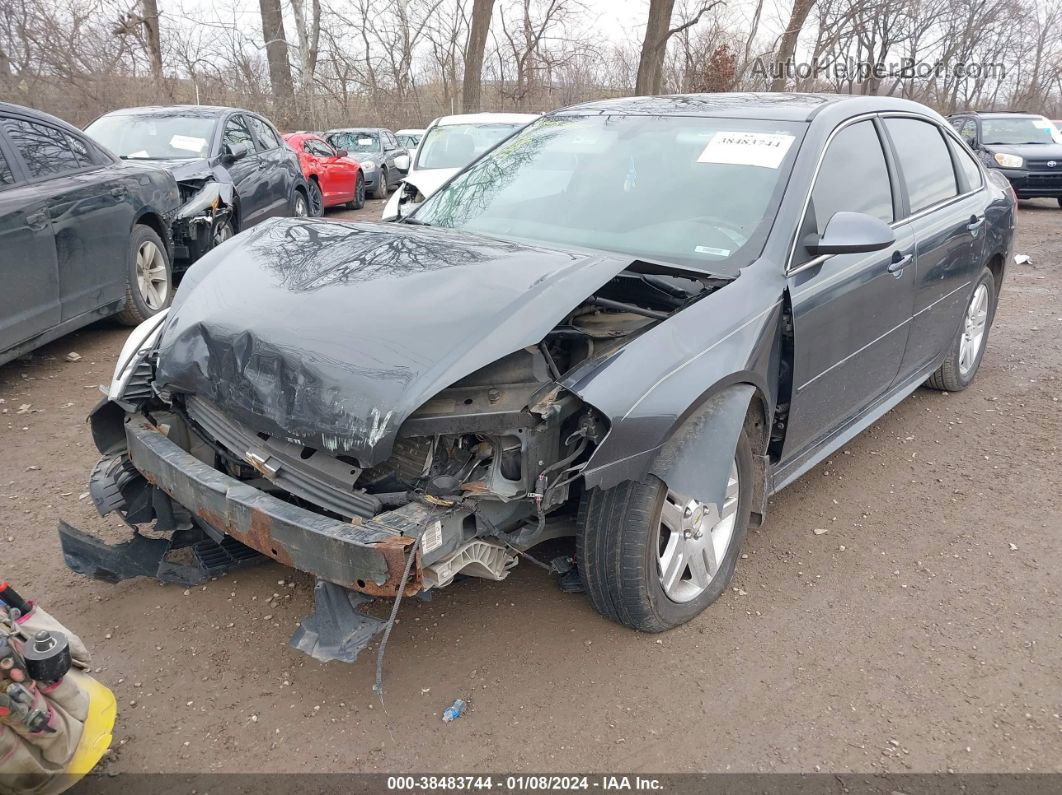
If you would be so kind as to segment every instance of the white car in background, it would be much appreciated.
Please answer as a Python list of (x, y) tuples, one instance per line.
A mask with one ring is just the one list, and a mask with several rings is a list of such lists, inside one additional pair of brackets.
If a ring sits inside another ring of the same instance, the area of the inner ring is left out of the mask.
[[(452, 177), (502, 140), (538, 118), (540, 114), (512, 113), (488, 113), (442, 116), (431, 122), (421, 139), (409, 171), (401, 184), (386, 204), (382, 216), (382, 220), (391, 220), (406, 214), (430, 196)], [(411, 131), (399, 131), (396, 135), (401, 139), (402, 133)]]
[(411, 164), (415, 157), (418, 146), (426, 131), (425, 129), (401, 129), (394, 134), (400, 145), (408, 151)]

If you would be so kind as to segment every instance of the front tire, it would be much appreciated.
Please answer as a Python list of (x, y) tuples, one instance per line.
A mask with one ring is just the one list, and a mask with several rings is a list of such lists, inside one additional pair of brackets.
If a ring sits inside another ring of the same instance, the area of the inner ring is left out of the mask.
[(382, 167), (379, 180), (372, 193), (373, 198), (378, 199), (386, 199), (388, 195), (388, 183), (387, 169)]
[(125, 325), (135, 326), (169, 306), (172, 300), (173, 286), (172, 267), (167, 249), (158, 234), (148, 226), (134, 225), (130, 238), (127, 284), (124, 307), (117, 315), (118, 320)]
[(673, 493), (654, 475), (645, 483), (629, 481), (607, 490), (592, 489), (584, 495), (580, 508), (577, 542), (577, 558), (584, 588), (596, 610), (611, 619), (639, 631), (660, 632), (690, 621), (721, 595), (732, 578), (750, 519), (753, 483), (753, 459), (747, 436), (742, 433), (736, 450), (722, 510)]
[(997, 302), (995, 280), (988, 268), (983, 268), (972, 293), (963, 317), (962, 326), (943, 363), (928, 379), (926, 386), (940, 391), (957, 392), (966, 389), (974, 380), (985, 350)]

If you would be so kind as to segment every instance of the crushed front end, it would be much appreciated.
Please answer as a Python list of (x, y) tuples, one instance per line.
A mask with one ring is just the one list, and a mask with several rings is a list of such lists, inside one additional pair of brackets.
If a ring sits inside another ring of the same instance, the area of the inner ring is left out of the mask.
[[(339, 247), (346, 268), (355, 262), (361, 279), (336, 281), (350, 271), (302, 266), (298, 272), (247, 265), (241, 256), (213, 259), (191, 271), (167, 318), (160, 316), (134, 331), (122, 353), (107, 397), (89, 418), (102, 459), (92, 473), (91, 496), (101, 513), (118, 512), (135, 531), (129, 544), (119, 547), (105, 545), (66, 525), (60, 529), (68, 565), (84, 574), (112, 581), (145, 574), (188, 583), (267, 557), (315, 576), (317, 613), (292, 638), (295, 645), (320, 659), (352, 659), (380, 627), (360, 611), (369, 597), (398, 597), (446, 587), (460, 574), (502, 581), (526, 549), (554, 537), (574, 534), (582, 481), (579, 475), (608, 431), (608, 420), (563, 385), (568, 376), (616, 354), (632, 339), (717, 287), (711, 278), (690, 275), (665, 278), (637, 271), (627, 262), (596, 259), (572, 265), (573, 257), (477, 241), (460, 250), (459, 243), (429, 233), (379, 231), (354, 235), (339, 225), (305, 222), (266, 225), (247, 239), (265, 238), (257, 252), (277, 252), (288, 229), (305, 243), (306, 223), (314, 234), (334, 236), (332, 253)], [(491, 259), (496, 270), (518, 257), (510, 275), (390, 267), (396, 250), (410, 256), (458, 249), (459, 258)], [(220, 285), (256, 285), (257, 296), (226, 298), (234, 293)], [(484, 311), (488, 297), (502, 298), (496, 313)], [(508, 333), (504, 318), (530, 318)], [(465, 299), (442, 307), (432, 306), (448, 294)], [(391, 296), (390, 302), (376, 300), (374, 289)]]

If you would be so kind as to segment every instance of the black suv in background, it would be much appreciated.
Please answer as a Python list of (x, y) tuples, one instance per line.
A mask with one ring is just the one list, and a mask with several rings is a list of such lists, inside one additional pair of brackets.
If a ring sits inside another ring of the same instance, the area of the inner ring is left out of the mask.
[(1019, 198), (1055, 197), (1062, 208), (1062, 134), (1052, 121), (1037, 114), (1021, 112), (993, 112), (971, 111), (951, 115), (949, 121), (966, 143), (975, 151), (986, 166), (1000, 170), (1008, 179)]
[(263, 117), (249, 111), (225, 107), (198, 106), (130, 107), (107, 113), (86, 127), (87, 134), (126, 160), (144, 162), (171, 171), (179, 184), (183, 202), (174, 225), (175, 258), (179, 267), (190, 264), (215, 245), (269, 217), (308, 215), (308, 191), (297, 156), (283, 141), (273, 125)]
[(172, 297), (170, 225), (181, 203), (177, 185), (169, 173), (121, 161), (73, 127), (52, 116), (0, 102), (0, 356), (1, 364), (100, 318), (112, 315), (129, 324), (137, 324), (168, 306)]

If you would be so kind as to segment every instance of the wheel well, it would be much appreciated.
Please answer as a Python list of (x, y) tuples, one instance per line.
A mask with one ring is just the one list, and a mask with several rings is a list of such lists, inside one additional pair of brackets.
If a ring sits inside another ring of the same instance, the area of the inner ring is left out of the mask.
[(767, 420), (767, 403), (758, 389), (751, 398), (744, 422), (744, 430), (749, 440), (754, 455), (762, 455), (766, 452), (769, 439), (769, 431), (770, 427)]
[(319, 185), (319, 176), (316, 174), (311, 174), (307, 182), (315, 182)]
[(157, 233), (168, 249), (171, 247), (171, 235), (168, 227), (157, 214), (149, 211), (136, 218), (133, 225), (143, 225), (148, 227)]
[(996, 254), (985, 264), (992, 274), (994, 279), (997, 298), (1001, 290), (1003, 278), (1004, 264), (1003, 258), (1000, 254)]

